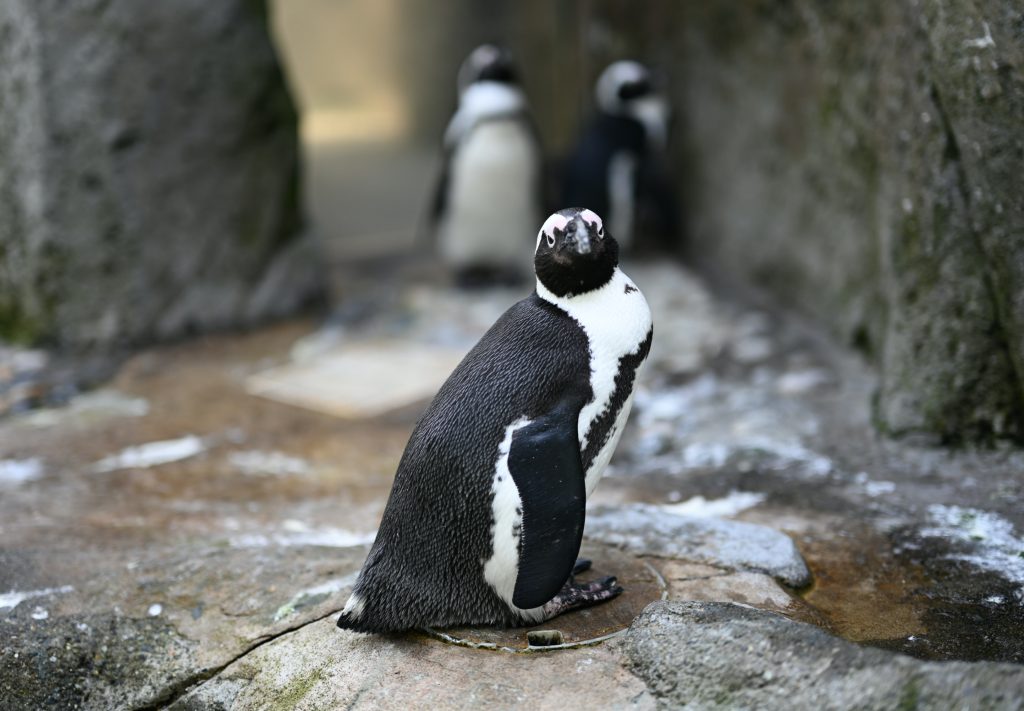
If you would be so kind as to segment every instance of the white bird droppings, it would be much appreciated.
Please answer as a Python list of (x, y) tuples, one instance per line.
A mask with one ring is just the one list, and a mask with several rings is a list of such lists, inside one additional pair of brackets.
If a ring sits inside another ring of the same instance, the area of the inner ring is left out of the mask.
[(42, 476), (43, 472), (43, 468), (41, 460), (37, 458), (30, 458), (28, 459), (12, 459), (0, 460), (0, 484), (17, 484), (36, 479)]
[(1024, 602), (1024, 538), (1015, 536), (1013, 524), (997, 514), (976, 509), (957, 506), (934, 505), (929, 507), (928, 514), (931, 526), (920, 531), (922, 537), (936, 537), (954, 541), (968, 547), (969, 552), (956, 554), (952, 557), (993, 572), (1020, 586), (1016, 595), (1019, 601)]
[(0, 609), (16, 607), (25, 600), (55, 594), (68, 593), (75, 589), (68, 585), (55, 588), (49, 588), (31, 591), (16, 591), (12, 590), (5, 593), (0, 593)]
[(201, 437), (189, 435), (178, 439), (157, 441), (129, 447), (118, 453), (105, 458), (95, 463), (92, 468), (96, 472), (106, 472), (129, 468), (146, 468), (158, 465), (182, 460), (196, 455), (204, 451), (205, 445)]
[(723, 498), (709, 500), (698, 495), (680, 503), (660, 506), (661, 510), (678, 515), (685, 515), (701, 518), (733, 516), (745, 510), (756, 506), (764, 501), (766, 497), (764, 493), (735, 491)]

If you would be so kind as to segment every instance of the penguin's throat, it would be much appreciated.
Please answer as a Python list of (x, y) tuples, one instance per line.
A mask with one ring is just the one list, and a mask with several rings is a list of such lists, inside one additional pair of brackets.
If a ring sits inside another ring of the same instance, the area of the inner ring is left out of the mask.
[(601, 289), (611, 281), (617, 268), (615, 262), (599, 259), (581, 264), (577, 262), (572, 265), (560, 265), (552, 259), (536, 264), (538, 294), (543, 289), (556, 297), (569, 298)]

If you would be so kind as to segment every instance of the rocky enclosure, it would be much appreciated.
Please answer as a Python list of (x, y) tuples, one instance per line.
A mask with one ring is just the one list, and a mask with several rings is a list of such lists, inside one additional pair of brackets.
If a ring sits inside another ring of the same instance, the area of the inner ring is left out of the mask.
[(75, 2), (11, 0), (0, 7), (0, 339), (49, 343), (72, 349), (129, 345), (216, 328), (243, 325), (292, 312), (324, 288), (317, 257), (301, 222), (296, 114), (268, 33), (264, 3), (244, 0), (210, 3), (203, 0), (140, 4), (127, 0)]
[[(826, 693), (832, 708), (929, 708), (935, 698), (961, 697), (975, 708), (1018, 709), (1024, 696), (1024, 631), (1019, 623), (1024, 595), (1024, 457), (1014, 451), (956, 453), (891, 443), (871, 432), (866, 398), (875, 380), (863, 365), (831, 352), (813, 330), (714, 298), (691, 273), (663, 264), (627, 268), (650, 301), (659, 331), (614, 463), (589, 502), (584, 548), (598, 575), (619, 574), (627, 592), (605, 605), (545, 623), (572, 641), (591, 640), (633, 623), (627, 635), (592, 646), (534, 653), (468, 649), (421, 635), (367, 636), (340, 631), (334, 625), (373, 537), (403, 446), (424, 403), (337, 417), (381, 359), (409, 375), (374, 380), (376, 391), (401, 390), (412, 373), (443, 379), (448, 370), (420, 357), (442, 348), (466, 349), (515, 297), (511, 291), (466, 296), (408, 278), (388, 293), (372, 274), (373, 290), (353, 296), (350, 315), (321, 331), (297, 322), (238, 337), (220, 336), (146, 350), (130, 360), (107, 389), (75, 397), (67, 406), (24, 413), (0, 422), (0, 692), (5, 708), (200, 709), (443, 707), (677, 707), (690, 698), (695, 708), (803, 708)], [(524, 631), (460, 630), (457, 638), (523, 649)], [(415, 367), (394, 363), (402, 353)]]
[(824, 3), (808, 0), (774, 3), (751, 0), (739, 3), (692, 3), (678, 13), (679, 35), (671, 69), (678, 100), (682, 162), (686, 165), (693, 255), (767, 288), (787, 304), (817, 317), (844, 340), (868, 352), (882, 372), (875, 412), (877, 424), (892, 434), (927, 433), (951, 441), (1024, 436), (1024, 190), (1024, 18), (1017, 3), (998, 0), (883, 1)]

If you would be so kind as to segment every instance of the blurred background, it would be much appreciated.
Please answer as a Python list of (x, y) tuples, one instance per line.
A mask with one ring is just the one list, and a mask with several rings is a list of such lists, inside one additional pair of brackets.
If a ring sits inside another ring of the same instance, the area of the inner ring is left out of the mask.
[[(460, 102), (455, 76), (474, 47), (492, 42), (512, 52), (531, 119), (522, 126), (539, 141), (544, 209), (520, 230), (526, 260), (546, 211), (561, 206), (562, 176), (596, 115), (595, 83), (612, 61), (642, 61), (667, 108), (668, 133), (655, 170), (676, 227), (623, 262), (653, 308), (656, 335), (628, 427), (608, 474), (588, 505), (636, 513), (646, 536), (664, 515), (739, 520), (792, 540), (813, 585), (715, 559), (715, 585), (659, 558), (672, 599), (737, 601), (783, 612), (851, 640), (928, 659), (1024, 661), (1024, 557), (1024, 17), (1016, 0), (711, 0), (694, 4), (668, 0), (449, 0), (173, 0), (2, 0), (0, 17), (0, 606), (21, 661), (0, 664), (0, 690), (17, 689), (26, 706), (158, 707), (269, 638), (339, 611), (377, 526), (398, 460), (419, 413), (470, 346), (532, 282), (463, 291), (440, 252), (431, 211), (439, 182), (456, 151), (443, 139)], [(609, 555), (607, 530), (587, 525), (588, 544)], [(628, 623), (647, 601), (625, 596), (619, 615)]]
[[(236, 2), (208, 11), (188, 3), (127, 19), (98, 3), (69, 7), (46, 19), (16, 3), (6, 10), (3, 134), (0, 333), (13, 342), (56, 345), (58, 351), (105, 352), (193, 333), (250, 325), (323, 301), (328, 281), (336, 302), (371, 265), (387, 270), (431, 249), (424, 226), (442, 164), (441, 137), (457, 104), (455, 73), (471, 49), (486, 41), (506, 46), (513, 53), (543, 152), (549, 208), (558, 207), (560, 171), (594, 108), (594, 81), (610, 62), (630, 57), (648, 65), (670, 108), (670, 140), (664, 164), (678, 225), (663, 248), (733, 290), (755, 287), (775, 304), (809, 316), (879, 369), (876, 422), (890, 433), (926, 433), (947, 441), (1019, 437), (1024, 430), (1022, 257), (1020, 17), (999, 0), (915, 5), (745, 2), (738, 7), (610, 0), (511, 3), (325, 2), (294, 0), (269, 4)], [(137, 39), (99, 43), (106, 35)]]
[[(455, 74), (472, 49), (489, 42), (510, 49), (544, 148), (550, 181), (558, 183), (558, 162), (571, 148), (585, 119), (594, 106), (594, 81), (611, 60), (634, 58), (649, 62), (672, 56), (671, 4), (667, 3), (638, 22), (633, 16), (630, 34), (613, 31), (612, 26), (631, 13), (625, 4), (602, 16), (587, 3), (490, 3), (452, 2), (436, 7), (410, 2), (336, 3), (302, 0), (276, 3), (272, 25), (297, 103), (301, 108), (301, 129), (305, 150), (308, 201), (315, 222), (331, 253), (340, 258), (368, 258), (414, 250), (440, 168), (442, 135), (457, 105)], [(651, 39), (650, 29), (659, 40), (636, 42), (635, 32)], [(670, 62), (655, 62), (654, 67), (667, 68)]]

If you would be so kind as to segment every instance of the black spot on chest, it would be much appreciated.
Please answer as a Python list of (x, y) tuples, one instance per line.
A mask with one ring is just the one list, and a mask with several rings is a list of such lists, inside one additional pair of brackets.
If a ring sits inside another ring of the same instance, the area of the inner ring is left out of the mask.
[(627, 283), (624, 288), (624, 293), (627, 294), (640, 291), (633, 285)]
[(648, 355), (652, 341), (653, 326), (635, 351), (620, 358), (615, 378), (614, 389), (606, 407), (595, 420), (588, 434), (586, 446), (582, 454), (584, 472), (588, 471), (597, 455), (608, 441), (612, 427), (625, 402), (633, 391), (637, 371)]

